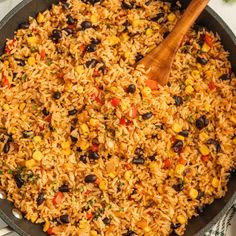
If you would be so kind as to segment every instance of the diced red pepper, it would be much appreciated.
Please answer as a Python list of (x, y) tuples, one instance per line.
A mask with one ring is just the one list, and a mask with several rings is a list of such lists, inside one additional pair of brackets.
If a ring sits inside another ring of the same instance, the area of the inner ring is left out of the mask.
[(2, 86), (5, 87), (10, 88), (11, 86), (11, 85), (8, 79), (6, 79), (8, 78), (4, 76), (2, 80)]
[(209, 89), (212, 90), (216, 89), (216, 86), (214, 82), (212, 80), (208, 85)]
[(99, 148), (99, 145), (97, 144), (93, 144), (91, 148), (91, 149), (93, 152), (97, 152)]
[(213, 39), (208, 33), (207, 35), (206, 33), (205, 38), (204, 40), (206, 44), (210, 47), (214, 46), (213, 45)]
[(132, 106), (132, 107), (128, 113), (129, 117), (131, 118), (135, 118), (137, 115), (137, 110), (136, 106)]
[(49, 228), (47, 231), (48, 234), (51, 235), (53, 234), (53, 228)]
[(93, 213), (89, 212), (91, 213), (87, 212), (86, 215), (87, 219), (89, 220), (93, 218)]
[(169, 169), (170, 168), (172, 163), (171, 164), (171, 160), (167, 158), (167, 159), (164, 160), (164, 167), (165, 169)]
[(44, 60), (46, 56), (46, 53), (44, 49), (42, 49), (40, 53), (40, 56), (41, 60)]
[(145, 81), (145, 85), (151, 89), (154, 90), (158, 90), (158, 82), (154, 80), (149, 79)]
[(116, 98), (113, 98), (111, 101), (112, 106), (116, 107), (119, 106), (120, 102), (120, 99)]
[(120, 120), (120, 125), (126, 125), (127, 123), (127, 121), (125, 117), (122, 117)]
[(72, 29), (73, 29), (77, 26), (74, 24), (72, 25), (68, 25), (67, 28)]
[(209, 155), (205, 155), (207, 156), (202, 156), (201, 159), (203, 162), (208, 162), (209, 160)]
[(62, 202), (63, 198), (63, 193), (61, 192), (57, 192), (52, 201), (54, 205), (59, 204)]
[(91, 95), (91, 98), (97, 102), (102, 105), (104, 104), (104, 102), (101, 98), (101, 90), (98, 88), (96, 88), (96, 92)]
[(178, 162), (179, 162), (179, 164), (185, 165), (186, 164), (186, 160), (185, 159), (181, 157)]
[(83, 53), (85, 50), (86, 46), (83, 44), (82, 43), (79, 47), (80, 51)]

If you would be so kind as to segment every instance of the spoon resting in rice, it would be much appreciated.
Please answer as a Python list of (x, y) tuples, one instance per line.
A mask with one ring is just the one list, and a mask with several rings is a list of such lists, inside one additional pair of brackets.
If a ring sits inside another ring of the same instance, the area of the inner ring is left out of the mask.
[(156, 81), (162, 86), (167, 85), (172, 65), (176, 55), (177, 51), (180, 46), (183, 39), (185, 35), (205, 8), (210, 0), (192, 0), (182, 17), (178, 22), (172, 31), (167, 37), (164, 41), (155, 48), (141, 60), (138, 64), (143, 66), (146, 72), (148, 79)]

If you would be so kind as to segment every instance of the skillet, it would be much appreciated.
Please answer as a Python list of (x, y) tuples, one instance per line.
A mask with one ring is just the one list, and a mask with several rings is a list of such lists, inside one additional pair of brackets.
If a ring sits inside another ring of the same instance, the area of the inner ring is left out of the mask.
[[(223, 216), (236, 200), (236, 174), (234, 170), (228, 184), (228, 191), (224, 198), (215, 200), (213, 204), (209, 205), (201, 215), (190, 220), (184, 235), (187, 236), (202, 236), (206, 232)], [(53, 3), (57, 3), (59, 0), (24, 0), (9, 13), (0, 23), (0, 54), (3, 52), (6, 38), (12, 38), (15, 30), (17, 29), (20, 23), (27, 21), (29, 16), (35, 16), (39, 12), (48, 9)], [(207, 7), (206, 9), (199, 18), (197, 24), (201, 26), (205, 26), (214, 32), (217, 32), (221, 38), (224, 47), (230, 54), (229, 58), (232, 64), (232, 69), (236, 74), (236, 38), (232, 32), (224, 22), (211, 8)], [(14, 208), (13, 204), (8, 201), (0, 194), (0, 217), (11, 227), (4, 231), (0, 229), (0, 236), (9, 235), (10, 230), (12, 229), (22, 236), (46, 236), (47, 234), (42, 231), (42, 226), (33, 224), (25, 219), (18, 219), (11, 213)], [(183, 8), (185, 8), (189, 2), (189, 0), (183, 0)], [(165, 0), (170, 2), (172, 0)]]

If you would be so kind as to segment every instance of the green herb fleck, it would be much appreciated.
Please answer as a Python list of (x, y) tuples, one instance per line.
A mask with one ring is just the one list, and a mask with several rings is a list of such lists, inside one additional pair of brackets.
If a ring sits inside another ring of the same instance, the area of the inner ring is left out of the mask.
[(48, 58), (47, 59), (47, 64), (49, 67), (52, 63), (52, 59)]
[(26, 81), (27, 77), (27, 75), (25, 73), (22, 77), (22, 80), (25, 81)]

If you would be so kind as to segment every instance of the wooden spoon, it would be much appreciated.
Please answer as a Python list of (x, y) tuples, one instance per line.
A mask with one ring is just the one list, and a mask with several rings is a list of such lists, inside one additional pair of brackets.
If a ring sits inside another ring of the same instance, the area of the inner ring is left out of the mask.
[(148, 79), (155, 80), (160, 84), (164, 86), (168, 83), (168, 81), (172, 65), (178, 49), (179, 48), (184, 37), (187, 32), (194, 23), (198, 17), (205, 8), (209, 1), (210, 0), (192, 0), (188, 7), (185, 11), (181, 19), (179, 20), (174, 28), (164, 41), (155, 48), (140, 61), (137, 65), (143, 65), (147, 73)]

